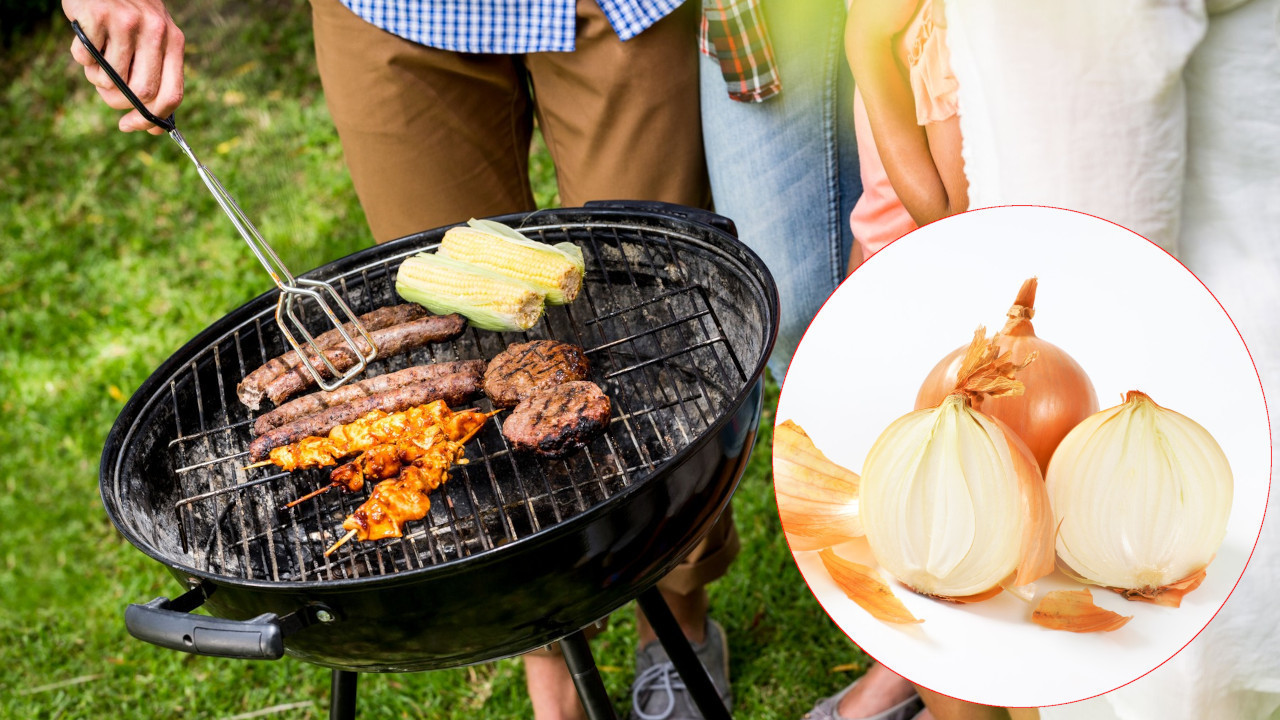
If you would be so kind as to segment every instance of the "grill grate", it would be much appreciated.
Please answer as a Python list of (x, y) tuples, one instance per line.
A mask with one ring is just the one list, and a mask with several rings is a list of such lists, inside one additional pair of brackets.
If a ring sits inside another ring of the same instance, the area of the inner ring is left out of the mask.
[[(160, 450), (141, 454), (154, 458), (143, 471), (170, 477), (167, 492), (153, 492), (150, 527), (137, 529), (158, 547), (175, 546), (183, 564), (219, 575), (281, 582), (329, 580), (392, 574), (469, 557), (515, 541), (575, 517), (645, 478), (710, 427), (747, 378), (734, 334), (720, 321), (726, 304), (696, 266), (703, 260), (680, 231), (638, 225), (581, 223), (522, 227), (528, 236), (551, 243), (570, 241), (582, 247), (587, 263), (583, 293), (571, 306), (549, 307), (545, 319), (528, 333), (492, 333), (469, 328), (459, 339), (372, 363), (368, 374), (380, 374), (427, 362), (493, 357), (510, 343), (545, 337), (581, 344), (592, 361), (592, 376), (613, 401), (613, 417), (606, 433), (566, 459), (550, 461), (512, 453), (500, 431), (501, 414), (467, 445), (467, 465), (455, 466), (448, 483), (433, 493), (429, 517), (409, 525), (404, 539), (348, 543), (328, 559), (322, 553), (342, 532), (340, 523), (366, 498), (371, 487), (352, 495), (336, 489), (285, 511), (284, 503), (328, 482), (328, 470), (281, 473), (272, 468), (244, 471), (253, 416), (234, 399), (234, 385), (250, 370), (286, 349), (267, 310), (218, 339), (167, 381), (167, 399), (151, 412), (171, 414), (169, 421), (145, 423), (161, 436), (151, 439)], [(357, 313), (397, 302), (393, 276), (401, 259), (423, 249), (418, 247), (377, 260), (331, 279)], [(490, 410), (487, 398), (474, 405)]]

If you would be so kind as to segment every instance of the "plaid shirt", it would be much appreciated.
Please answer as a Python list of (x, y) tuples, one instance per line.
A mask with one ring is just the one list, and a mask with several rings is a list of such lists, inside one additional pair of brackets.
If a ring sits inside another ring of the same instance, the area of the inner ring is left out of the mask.
[(769, 40), (758, 0), (703, 0), (703, 14), (700, 42), (703, 53), (718, 60), (731, 99), (743, 102), (761, 102), (779, 93), (781, 85), (773, 50)]
[[(576, 0), (340, 0), (354, 13), (376, 26), (403, 38), (434, 48), (469, 53), (517, 54), (548, 51), (571, 51), (575, 48)], [(679, 6), (685, 0), (597, 0), (621, 41), (630, 40)]]

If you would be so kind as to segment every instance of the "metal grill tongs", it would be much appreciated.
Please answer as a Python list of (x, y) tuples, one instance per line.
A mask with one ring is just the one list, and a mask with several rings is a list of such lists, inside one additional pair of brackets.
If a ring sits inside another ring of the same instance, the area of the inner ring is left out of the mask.
[[(331, 379), (326, 380), (314, 362), (302, 362), (323, 390), (334, 390), (363, 371), (377, 355), (377, 349), (368, 331), (331, 284), (323, 281), (295, 277), (285, 266), (278, 256), (215, 176), (202, 164), (176, 127), (175, 114), (160, 119), (148, 110), (85, 34), (77, 20), (71, 23), (78, 38), (118, 88), (145, 119), (164, 130), (196, 167), (197, 172), (216, 200), (280, 290), (276, 311), (276, 322), (293, 349), (302, 359), (307, 357), (289, 324), (304, 337), (311, 355), (320, 360)], [(353, 366), (341, 372), (326, 355), (296, 313), (296, 301), (305, 298), (313, 299), (334, 325), (358, 362)], [(338, 317), (326, 296), (332, 300), (346, 317), (346, 324)], [(363, 337), (367, 350), (362, 350), (354, 335)]]

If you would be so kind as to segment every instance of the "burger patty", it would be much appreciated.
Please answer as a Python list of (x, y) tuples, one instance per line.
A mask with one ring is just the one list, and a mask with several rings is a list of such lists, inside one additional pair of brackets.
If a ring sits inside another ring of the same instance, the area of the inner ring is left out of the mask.
[(587, 441), (605, 430), (611, 416), (611, 401), (595, 383), (587, 381), (569, 381), (533, 395), (519, 403), (503, 423), (503, 434), (514, 449), (534, 453), (547, 458), (558, 458), (586, 445)]
[(537, 340), (511, 345), (490, 362), (485, 372), (484, 390), (496, 407), (516, 406), (528, 397), (561, 384), (586, 379), (589, 372), (589, 363), (581, 347), (553, 340)]

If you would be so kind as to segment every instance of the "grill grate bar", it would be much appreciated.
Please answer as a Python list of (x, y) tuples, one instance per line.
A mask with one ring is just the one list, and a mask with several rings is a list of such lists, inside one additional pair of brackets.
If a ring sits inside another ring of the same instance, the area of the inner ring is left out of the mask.
[(585, 351), (588, 354), (596, 353), (619, 345), (625, 344), (645, 335), (650, 335), (682, 324), (710, 314), (710, 310), (705, 310), (680, 318), (676, 319), (642, 332), (615, 340)]
[[(616, 315), (620, 319), (633, 353), (638, 357), (645, 354), (639, 346), (639, 339), (645, 337), (645, 333), (638, 333), (634, 330), (626, 314)], [(596, 250), (595, 255), (604, 276), (605, 285), (612, 291), (607, 294), (612, 305), (617, 305), (618, 292), (609, 279), (608, 270), (603, 267), (603, 258), (596, 243), (594, 233), (591, 237), (591, 245)], [(649, 380), (649, 373), (640, 373), (644, 376), (641, 383), (650, 405), (655, 405), (649, 391), (649, 387), (659, 387), (665, 401), (667, 397), (667, 384), (660, 382), (660, 377)], [(677, 424), (685, 443), (689, 442), (689, 428), (693, 420), (685, 407), (681, 405), (680, 410), (685, 417), (684, 423)], [(631, 261), (627, 259), (626, 252), (618, 252), (628, 279), (632, 287), (637, 287), (636, 276), (631, 267)], [(613, 228), (613, 241), (621, 250), (622, 242), (616, 228)], [(669, 454), (674, 455), (669, 438), (667, 444)], [(655, 339), (659, 348), (663, 346), (659, 336)], [(644, 245), (644, 234), (640, 234), (640, 245)], [(651, 364), (640, 364), (646, 368)], [(627, 309), (622, 307), (623, 314)]]
[[(647, 457), (642, 444), (637, 440), (634, 428), (631, 425), (630, 420), (634, 415), (625, 411), (616, 415), (622, 423), (634, 447), (642, 451), (642, 456)], [(566, 306), (566, 312), (571, 320), (570, 325), (579, 346), (585, 348), (587, 343), (583, 338), (578, 323), (573, 322), (572, 310)], [(619, 453), (612, 436), (611, 432), (604, 433), (611, 455), (615, 460), (615, 465), (619, 465)], [(629, 474), (624, 473), (623, 487), (628, 487), (633, 483)], [(602, 481), (602, 488), (605, 498), (609, 494)], [(653, 469), (652, 459), (648, 463), (648, 468)], [(596, 350), (602, 349), (597, 346)], [(594, 351), (583, 351), (587, 353)]]
[[(670, 237), (663, 235), (661, 240), (666, 248), (668, 255), (684, 280), (688, 282), (689, 273), (686, 267), (679, 257), (677, 252), (670, 242)], [(747, 376), (736, 353), (735, 354), (730, 346), (729, 356), (737, 371), (740, 380), (745, 381)], [(725, 332), (718, 317), (712, 312), (710, 318), (719, 336), (725, 336)], [(704, 303), (710, 308), (710, 303), (707, 299), (705, 288), (699, 285), (693, 285), (702, 297)]]
[[(224, 433), (237, 428), (252, 424), (254, 420), (240, 420), (235, 423), (228, 423), (217, 428), (208, 429), (203, 432), (193, 433), (188, 436), (176, 437), (169, 441), (169, 446), (180, 445), (185, 442), (195, 441), (195, 439), (200, 439), (215, 433)], [(207, 465), (206, 461), (199, 464), (189, 466), (190, 469), (203, 468)], [(188, 468), (180, 468), (174, 472), (185, 470)], [(248, 455), (248, 452), (242, 452), (242, 455)]]
[[(617, 293), (609, 279), (609, 273), (603, 262), (596, 236), (592, 235), (588, 238), (601, 275), (604, 279), (609, 298), (617, 298)], [(628, 322), (625, 315), (618, 316), (621, 322), (633, 354), (640, 356), (640, 351), (636, 346), (638, 338)], [(601, 317), (600, 306), (591, 291), (590, 286), (584, 283), (582, 294), (585, 295), (594, 316)], [(640, 385), (645, 402), (650, 406), (656, 405), (650, 392), (651, 380), (646, 374)], [(665, 438), (650, 417), (650, 424), (655, 435), (664, 440), (669, 455), (674, 455), (669, 439)], [(607, 342), (607, 337), (601, 323), (594, 323), (590, 326), (595, 327), (602, 341)], [(608, 352), (609, 357), (613, 359), (613, 352)], [(641, 442), (637, 447), (645, 448)]]
[[(687, 347), (692, 356), (693, 351), (702, 347), (709, 347), (716, 342), (721, 342), (728, 346), (728, 342), (721, 328), (716, 337), (704, 343), (696, 343), (694, 339), (690, 337), (686, 327), (671, 305), (666, 304), (667, 311), (673, 318), (669, 324), (677, 328), (683, 345)], [(705, 313), (699, 313), (690, 317), (689, 322), (711, 315), (710, 304), (702, 291), (701, 286), (693, 286), (707, 309)], [(713, 348), (709, 351), (719, 365), (722, 376), (727, 377), (727, 372), (719, 353)], [(710, 396), (701, 375), (694, 374), (695, 381), (704, 397)], [(656, 264), (651, 244), (647, 243), (644, 246), (651, 263)], [(703, 405), (697, 404), (705, 424), (710, 425)], [(678, 258), (672, 256), (672, 260), (683, 270), (683, 266), (679, 264)]]
[(725, 338), (717, 336), (682, 349), (673, 351), (659, 357), (650, 359), (609, 373), (606, 377), (612, 378), (627, 374), (646, 367), (660, 363), (687, 354), (693, 350), (711, 346), (716, 343), (727, 342)]

